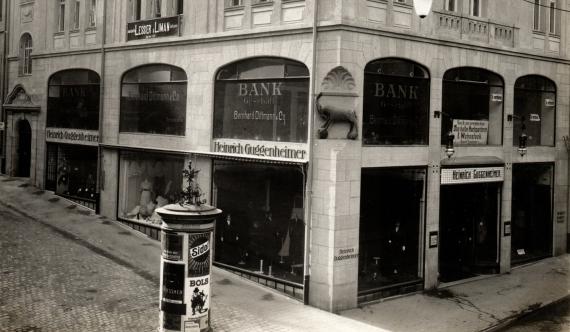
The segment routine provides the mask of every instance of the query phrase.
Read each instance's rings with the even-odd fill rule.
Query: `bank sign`
[[[179,35],[180,27],[180,16],[171,16],[173,17],[168,17],[132,22],[127,23],[127,41],[133,40],[154,38],[168,36],[175,36]]]
[[[441,184],[460,184],[473,183],[496,182],[502,182],[504,179],[504,167],[500,166],[496,166],[494,167],[486,167],[464,168],[445,168],[441,170]]]
[[[72,129],[66,128],[46,128],[46,141],[49,142],[69,144],[78,144],[83,145],[98,146],[99,132],[95,130]]]

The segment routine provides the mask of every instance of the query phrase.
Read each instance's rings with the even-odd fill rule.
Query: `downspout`
[[[102,145],[103,129],[104,99],[105,77],[105,54],[106,32],[106,16],[107,0],[103,0],[102,30],[101,45],[100,54],[101,52],[100,73],[99,111],[98,142],[97,177],[97,190],[96,213],[100,213],[100,195],[101,189],[104,189],[104,180],[102,168],[102,163],[103,157],[101,143]]]
[[[5,16],[4,25],[4,38],[2,66],[2,72],[3,76],[2,81],[2,88],[0,92],[1,103],[3,104],[7,95],[8,91],[8,54],[9,32],[10,19],[11,15],[9,15],[10,5],[10,1],[5,1],[4,12],[4,18]],[[7,112],[1,104],[2,110],[2,117],[0,120],[4,123],[5,127],[2,134],[2,155],[1,153],[2,160],[0,160],[0,167],[1,169],[2,163],[4,166],[3,172],[0,168],[0,173],[7,173],[6,172],[6,162],[7,158],[6,154],[7,150]]]
[[[318,13],[318,0],[313,0],[314,5],[313,8],[312,45],[312,60],[309,92],[310,98],[308,122],[308,154],[309,158],[307,166],[307,172],[302,175],[305,182],[305,192],[304,196],[305,204],[305,210],[304,214],[305,224],[305,246],[304,273],[304,295],[303,297],[305,306],[309,303],[309,295],[311,247],[311,241],[312,219],[311,215],[313,170],[313,148],[314,140],[313,127],[315,116],[314,110],[316,101],[315,86],[316,82],[317,48],[317,35]]]

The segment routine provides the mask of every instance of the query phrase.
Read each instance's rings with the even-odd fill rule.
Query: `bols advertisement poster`
[[[211,243],[210,238],[210,232],[205,233],[189,234],[188,239],[189,248],[188,257],[188,277],[200,277],[209,275],[210,271],[210,247]]]
[[[162,298],[170,300],[178,301],[182,302],[184,299],[184,282],[185,278],[184,273],[184,264],[178,264],[163,262],[163,275],[162,294]]]
[[[182,260],[183,242],[183,236],[176,233],[162,231],[162,255],[164,259],[175,261],[179,261]]]

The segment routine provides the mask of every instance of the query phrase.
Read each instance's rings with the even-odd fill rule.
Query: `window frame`
[[[28,76],[32,74],[32,62],[31,55],[33,51],[33,42],[32,38],[30,34],[26,32],[20,38],[20,44],[19,65],[20,69],[19,72],[21,76]]]
[[[75,31],[80,29],[80,16],[81,4],[81,0],[73,0],[73,23],[72,30],[76,30]]]
[[[457,12],[457,0],[445,0],[445,10],[452,12]]]
[[[470,9],[470,15],[474,17],[482,17],[482,0],[471,0]]]
[[[556,3],[557,5],[556,0],[549,0],[549,9],[548,7],[549,13],[549,28],[548,30],[549,34],[556,34],[556,20],[556,8],[557,10]]]
[[[88,0],[89,2],[89,6],[90,7],[86,8],[87,15],[86,19],[87,25],[88,28],[92,28],[96,27],[97,23],[97,0]]]
[[[64,32],[65,30],[65,20],[66,0],[59,0],[58,9],[57,32]]]

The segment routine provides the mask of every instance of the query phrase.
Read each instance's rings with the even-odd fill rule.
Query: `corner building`
[[[570,82],[568,1],[541,1],[535,5],[521,0],[490,1],[434,0],[431,13],[420,21],[409,0],[312,1],[308,0],[116,1],[10,1],[11,25],[8,70],[6,173],[18,176],[21,136],[20,125],[30,124],[31,182],[85,205],[159,240],[160,219],[153,210],[176,200],[183,185],[181,171],[190,160],[200,172],[198,179],[207,201],[225,211],[216,228],[215,264],[325,310],[337,311],[385,297],[429,289],[483,275],[506,273],[516,266],[567,252],[568,232],[568,115]],[[23,52],[28,35],[33,41],[33,51]],[[31,60],[30,71],[25,71],[26,53]],[[329,111],[337,121],[325,121]],[[31,20],[23,13],[33,11]]]

